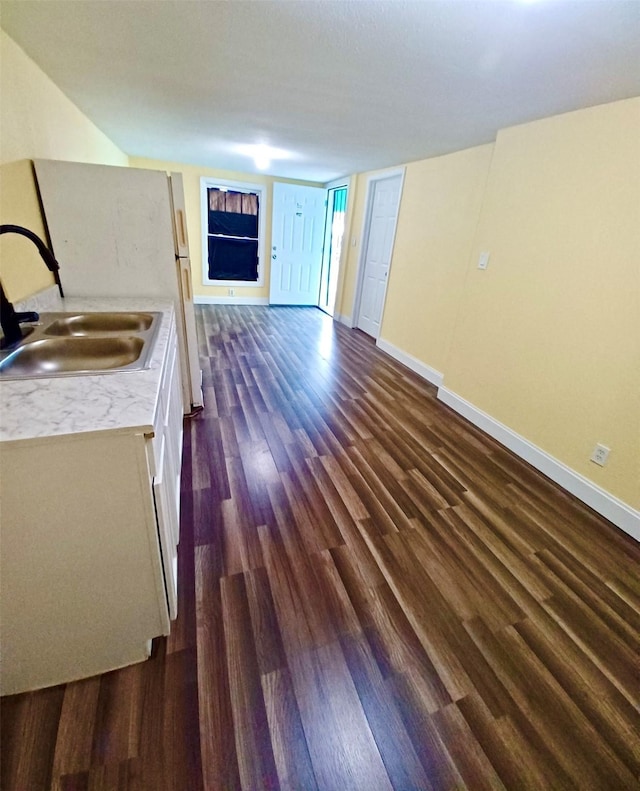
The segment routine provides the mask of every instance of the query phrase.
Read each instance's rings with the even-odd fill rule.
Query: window
[[[265,209],[265,186],[202,178],[201,183],[203,244],[203,283],[211,285],[263,286],[263,260]]]

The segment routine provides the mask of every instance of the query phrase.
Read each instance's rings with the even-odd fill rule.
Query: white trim
[[[445,387],[440,387],[437,398],[520,457],[638,541],[640,541],[640,512],[625,503],[570,468],[503,424],[493,418]]]
[[[250,305],[269,305],[268,297],[230,297],[220,296],[222,297],[199,295],[194,295],[194,304],[204,304],[213,305],[217,304]]]
[[[382,338],[378,338],[376,342],[377,347],[413,371],[424,379],[438,387],[442,386],[443,378],[443,374],[435,369],[432,368],[418,359],[400,349]]]
[[[332,223],[329,223],[329,189],[340,189],[343,187],[325,187],[325,214],[323,240],[323,248],[321,256],[320,277],[320,282],[318,294],[317,307],[332,316],[335,308],[335,301],[331,308],[328,304],[325,306],[321,305],[321,297],[323,290],[323,282],[327,268],[330,251],[331,233],[331,227]],[[327,293],[328,291],[328,282],[327,284]]]
[[[209,176],[200,178],[201,228],[202,252],[202,284],[210,286],[230,286],[242,288],[264,286],[266,263],[266,250],[265,246],[268,187],[266,184],[257,184],[241,181],[222,179]],[[208,229],[207,188],[220,186],[232,188],[237,191],[244,192],[259,193],[258,266],[258,279],[254,281],[220,280],[213,280],[208,278]]]
[[[373,205],[373,185],[377,182],[400,176],[400,184],[397,210],[392,235],[391,260],[389,264],[389,272],[390,272],[393,259],[393,252],[404,183],[406,169],[405,166],[375,173],[368,176],[365,197],[365,215],[360,242],[360,247],[356,277],[356,285],[352,309],[352,315],[354,319],[354,326],[357,326],[361,303],[366,255],[370,230],[371,216]],[[388,284],[388,276],[383,299],[380,320],[380,328],[382,327]]]
[[[351,329],[353,328],[352,317],[343,314],[335,313],[333,319],[345,325]]]
[[[346,259],[345,252],[348,248],[346,218],[349,208],[349,201],[351,198],[351,177],[346,177],[341,179],[335,180],[325,185],[326,193],[325,229],[320,282],[320,290],[318,298],[318,307],[334,317],[336,304],[338,296],[337,287],[340,282],[340,274],[346,264]],[[329,262],[327,259],[331,251],[331,239],[332,223],[329,223],[329,191],[339,189],[347,189],[347,197],[345,217],[345,226],[343,231],[342,244],[342,251],[338,263],[338,271],[336,285],[336,293],[334,297],[333,304],[325,307],[320,305],[320,299],[323,288],[323,279],[325,275],[326,267]]]

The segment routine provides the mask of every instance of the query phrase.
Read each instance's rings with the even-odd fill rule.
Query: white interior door
[[[379,336],[385,294],[392,252],[399,204],[402,176],[396,175],[385,179],[377,180],[373,183],[369,199],[371,207],[368,235],[364,241],[365,249],[364,269],[360,302],[356,326],[375,338]]]
[[[293,185],[275,182],[273,188],[270,296],[270,304],[307,305],[318,305],[326,209],[326,189]]]

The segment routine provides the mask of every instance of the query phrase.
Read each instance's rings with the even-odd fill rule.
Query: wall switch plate
[[[482,270],[486,270],[488,265],[490,253],[488,252],[481,252],[479,258],[477,268]]]
[[[611,449],[601,444],[597,444],[590,458],[589,459],[600,466],[605,466]]]

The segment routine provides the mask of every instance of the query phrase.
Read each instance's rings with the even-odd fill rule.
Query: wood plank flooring
[[[379,351],[367,336],[335,324],[316,309],[209,306],[198,309],[206,411],[186,424],[179,561],[179,617],[170,638],[156,640],[151,660],[111,674],[2,700],[2,788],[6,791],[263,791],[419,791],[449,789],[640,789],[640,546],[437,401],[435,389]]]

